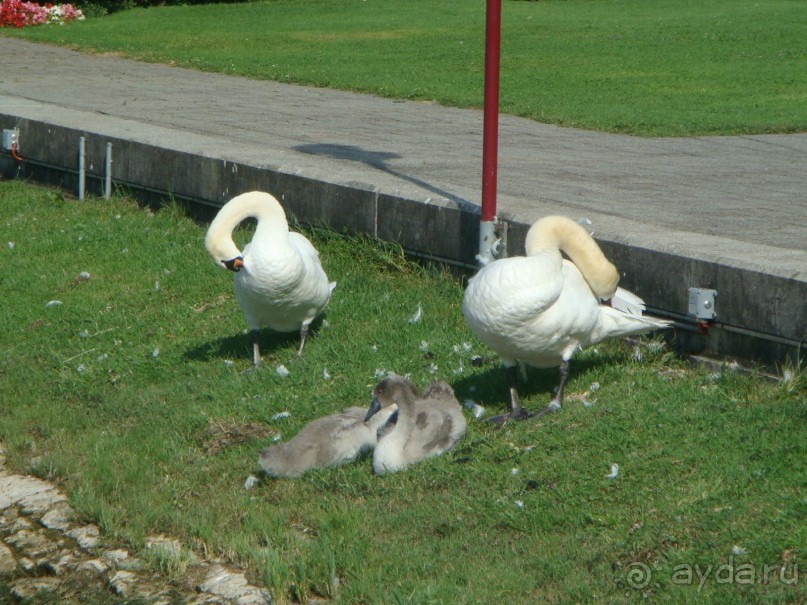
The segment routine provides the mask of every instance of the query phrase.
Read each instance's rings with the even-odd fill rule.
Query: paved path
[[[421,199],[432,197],[476,204],[480,202],[482,112],[226,76],[125,60],[112,56],[87,54],[0,37],[0,112],[48,114],[89,126],[112,120],[136,137],[200,137],[216,143],[228,160],[246,154],[270,164],[337,177],[340,182],[356,181]],[[807,134],[729,137],[640,138],[548,126],[504,115],[500,122],[499,209],[527,223],[549,212],[590,217],[598,234],[612,240],[805,280],[807,273]]]

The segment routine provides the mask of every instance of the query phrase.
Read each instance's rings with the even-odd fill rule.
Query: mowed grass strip
[[[807,128],[807,80],[803,76],[807,62],[805,3],[791,0],[683,0],[570,0],[530,2],[505,1],[502,8],[501,111],[559,125],[641,135],[670,136],[804,132]],[[391,97],[432,101],[457,107],[481,107],[483,96],[485,0],[447,0],[438,4],[427,0],[276,0],[269,2],[133,9],[60,27],[5,29],[0,33],[100,53],[114,53],[136,59],[249,77],[371,93]]]
[[[229,274],[213,265],[203,249],[205,225],[195,223],[175,204],[153,212],[123,197],[79,202],[50,189],[0,181],[2,332],[0,336],[0,433],[11,467],[59,482],[81,515],[102,525],[105,544],[123,543],[143,552],[146,535],[170,533],[207,556],[219,556],[243,566],[253,581],[267,585],[278,603],[324,598],[341,603],[529,603],[548,602],[791,603],[806,599],[807,392],[804,375],[788,367],[785,383],[737,371],[689,366],[655,339],[595,347],[574,359],[565,408],[551,417],[497,429],[469,418],[469,432],[454,451],[395,475],[376,477],[367,459],[345,467],[311,472],[298,480],[263,480],[247,491],[245,478],[258,474],[257,456],[278,435],[287,439],[311,419],[351,405],[368,405],[371,387],[385,371],[408,373],[419,385],[441,377],[452,384],[461,400],[471,399],[493,413],[507,409],[507,391],[501,364],[468,332],[461,315],[462,281],[442,269],[414,264],[393,245],[339,235],[319,227],[306,230],[337,287],[324,318],[315,324],[302,361],[294,361],[298,336],[262,334],[265,367],[250,373],[251,347]],[[558,379],[555,371],[531,370],[521,392],[529,408],[545,406]],[[769,575],[763,582],[726,581],[728,565]],[[607,478],[613,463],[620,465],[617,478]],[[286,378],[274,371],[281,363],[290,370]],[[637,571],[650,573],[646,585],[638,581]],[[241,242],[251,238],[247,227],[237,234]]]

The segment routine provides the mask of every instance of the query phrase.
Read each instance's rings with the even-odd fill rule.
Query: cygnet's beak
[[[381,403],[374,397],[372,401],[371,405],[364,419],[365,423],[382,408]]]
[[[244,264],[243,257],[240,256],[230,260],[223,260],[222,263],[227,269],[234,272],[238,272]]]

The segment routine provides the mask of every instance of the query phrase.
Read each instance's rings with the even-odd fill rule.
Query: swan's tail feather
[[[631,292],[619,287],[609,302],[612,308],[630,315],[637,316],[642,316],[646,308],[644,300]]]
[[[597,325],[591,335],[591,344],[610,338],[639,335],[670,327],[673,323],[672,321],[655,317],[631,313],[619,310],[613,307],[602,305],[600,309],[600,313]]]

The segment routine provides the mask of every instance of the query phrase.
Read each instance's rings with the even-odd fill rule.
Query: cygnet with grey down
[[[422,395],[413,383],[403,376],[391,375],[377,384],[373,391],[373,401],[367,413],[366,420],[397,406],[398,416],[395,426],[380,437],[373,454],[373,469],[378,474],[396,472],[427,458],[441,454],[453,448],[465,433],[467,424],[460,405],[451,386],[442,380],[427,386]]]
[[[295,478],[312,469],[346,464],[373,450],[377,443],[379,433],[390,430],[386,425],[395,421],[394,416],[397,410],[394,405],[365,422],[366,408],[351,407],[334,414],[316,419],[308,424],[287,442],[274,445],[263,450],[258,462],[263,471],[273,477]]]

